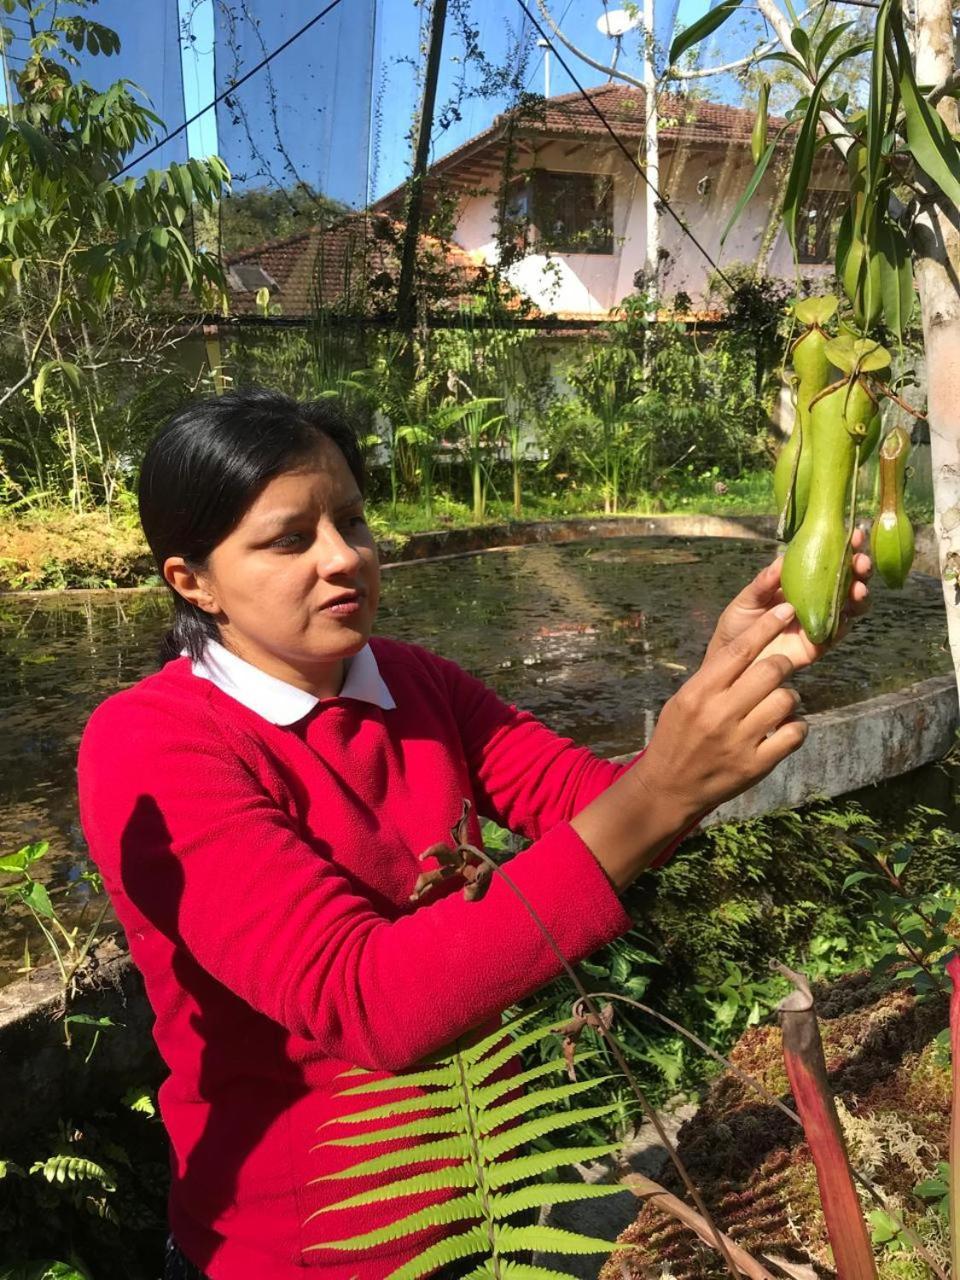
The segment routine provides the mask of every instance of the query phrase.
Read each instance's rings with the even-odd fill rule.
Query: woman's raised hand
[[[792,606],[783,602],[764,612],[722,646],[715,647],[702,666],[664,706],[646,751],[622,777],[573,819],[572,824],[617,888],[624,888],[701,815],[752,786],[804,743],[807,724],[795,715],[799,695],[784,686],[796,667],[786,653],[773,651],[796,619]]]
[[[784,599],[780,583],[783,557],[779,557],[761,571],[731,602],[720,617],[706,653],[707,659],[751,625],[758,617]],[[867,612],[870,606],[868,581],[873,571],[872,561],[861,550],[864,544],[864,533],[858,528],[853,535],[853,579],[844,612],[844,620],[837,638],[842,638],[853,619]],[[829,646],[812,644],[795,619],[773,643],[770,653],[777,652],[789,658],[796,669],[806,667],[818,659]]]

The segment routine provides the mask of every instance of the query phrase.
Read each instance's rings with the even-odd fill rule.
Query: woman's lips
[[[359,611],[362,603],[362,597],[361,593],[353,592],[336,598],[321,607],[321,611],[339,617],[348,617]]]

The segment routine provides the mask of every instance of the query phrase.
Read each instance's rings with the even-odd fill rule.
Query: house
[[[329,226],[314,226],[292,236],[250,248],[227,257],[226,268],[229,318],[262,317],[300,325],[320,308],[372,318],[392,316],[395,310],[403,225],[384,211],[349,215]],[[480,255],[473,255],[453,244],[424,233],[420,238],[417,254],[417,282],[433,313],[457,309],[489,274]]]
[[[611,81],[588,91],[593,106],[578,92],[542,100],[532,109],[501,114],[490,127],[431,165],[427,187],[435,202],[442,195],[455,203],[451,239],[454,245],[490,265],[500,260],[505,239],[516,258],[506,269],[509,281],[544,311],[561,317],[603,319],[634,288],[645,257],[645,184],[596,114],[595,106],[630,150],[642,154],[644,135],[644,93],[630,86]],[[659,101],[660,190],[673,210],[720,266],[763,261],[766,274],[794,280],[798,272],[779,217],[780,190],[793,144],[789,134],[722,249],[720,237],[753,171],[750,143],[754,112],[698,99],[662,95]],[[802,213],[803,241],[799,253],[799,275],[829,276],[832,226],[845,175],[841,162],[822,149],[817,159],[810,197]],[[674,218],[664,211],[661,221],[660,293],[666,300],[682,291],[699,311],[708,304],[710,265]],[[399,187],[374,203],[373,210],[399,214],[405,191]],[[770,138],[786,121],[771,119]]]

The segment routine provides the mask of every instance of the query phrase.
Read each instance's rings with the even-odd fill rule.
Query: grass
[[[102,510],[78,515],[64,508],[38,509],[16,514],[0,512],[0,591],[134,586],[156,581],[155,570],[137,521],[132,500],[109,518]],[[775,514],[771,470],[747,472],[735,478],[722,478],[717,468],[700,473],[690,467],[654,493],[642,492],[621,504],[619,515],[681,514],[688,515],[751,516]],[[379,542],[401,542],[413,534],[447,528],[470,528],[474,523],[469,504],[441,491],[435,496],[433,514],[428,519],[421,503],[403,501],[392,511],[389,503],[375,497],[368,505],[369,520]],[[555,489],[524,494],[523,521],[604,516],[601,492],[578,484],[564,476]],[[495,524],[515,520],[511,504],[495,495],[488,502],[484,523]],[[933,517],[928,504],[909,503],[908,512],[915,523],[928,523]]]

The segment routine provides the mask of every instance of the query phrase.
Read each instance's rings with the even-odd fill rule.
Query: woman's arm
[[[157,930],[228,990],[296,1035],[315,1040],[327,1055],[373,1069],[400,1071],[495,1015],[560,973],[561,965],[517,896],[497,880],[481,901],[468,902],[457,892],[393,921],[384,917],[335,864],[335,852],[305,842],[250,766],[228,746],[214,724],[184,727],[173,711],[133,720],[120,699],[96,712],[85,734],[80,757],[81,816],[88,841],[136,956],[148,953],[151,930]],[[511,863],[511,877],[573,963],[629,928],[630,920],[594,856],[568,824],[560,824]],[[148,974],[154,985],[181,980],[176,971]],[[416,873],[416,850],[411,852],[411,889]]]

